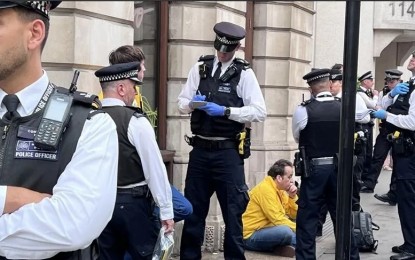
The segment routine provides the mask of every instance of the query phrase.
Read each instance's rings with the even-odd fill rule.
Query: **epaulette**
[[[201,61],[207,61],[212,60],[216,57],[213,55],[204,55],[200,56],[200,57],[198,61],[200,62]]]
[[[125,107],[130,109],[134,111],[133,116],[137,117],[135,118],[146,117],[146,115],[141,108],[132,106],[125,106]]]
[[[251,64],[247,61],[243,59],[239,58],[235,58],[234,61],[236,63],[242,64],[243,65],[243,69],[246,70],[250,68],[251,68],[250,65]]]
[[[308,99],[310,100],[306,100],[301,103],[301,106],[305,106],[309,104],[315,100],[316,99]]]

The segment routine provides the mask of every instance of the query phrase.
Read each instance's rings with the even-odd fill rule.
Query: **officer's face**
[[[341,91],[342,85],[342,81],[340,80],[330,80],[330,91],[333,96],[334,96],[338,95]]]
[[[220,62],[224,63],[225,61],[225,63],[231,60],[233,57],[236,51],[239,49],[240,45],[240,44],[231,52],[223,52],[217,51],[217,55]]]
[[[28,46],[31,42],[28,42],[31,32],[29,28],[30,23],[24,22],[13,9],[8,8],[4,9],[0,9],[0,80],[1,82],[9,77],[15,77],[17,72],[21,69],[28,59]]]
[[[120,96],[124,102],[127,106],[131,106],[133,103],[134,102],[136,93],[135,82],[131,80],[123,80],[118,87],[119,87],[118,92]]]
[[[413,72],[414,74],[415,72],[415,57],[412,57],[409,62],[408,67],[407,65],[407,69]]]
[[[397,79],[388,79],[387,78],[386,83],[389,89],[393,89],[399,82],[399,80]]]

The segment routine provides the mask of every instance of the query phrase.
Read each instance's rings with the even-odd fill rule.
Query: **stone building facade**
[[[82,71],[78,83],[79,89],[95,93],[99,92],[99,84],[93,73],[98,69],[108,64],[108,53],[123,44],[135,44],[143,48],[146,55],[146,75],[143,93],[159,114],[157,132],[160,149],[174,151],[172,166],[172,183],[183,191],[190,147],[184,142],[183,136],[190,133],[189,116],[179,114],[177,107],[177,97],[191,67],[202,54],[214,54],[213,42],[214,38],[213,25],[221,21],[229,21],[245,27],[248,33],[247,38],[242,43],[243,49],[236,54],[250,61],[259,81],[267,106],[268,117],[264,123],[254,123],[252,135],[252,155],[245,163],[247,186],[252,187],[261,180],[272,163],[279,158],[292,159],[296,148],[291,132],[291,121],[294,108],[304,99],[309,97],[307,86],[301,77],[313,67],[328,67],[336,63],[342,63],[345,2],[279,1],[134,1],[108,1],[104,2],[86,1],[65,1],[52,13],[50,36],[41,60],[52,81],[60,85],[69,86],[74,68]],[[384,69],[403,65],[410,52],[415,48],[415,19],[408,9],[411,1],[403,1],[408,5],[403,9],[392,2],[361,2],[361,14],[359,74],[371,69],[378,78],[382,78]],[[205,249],[220,250],[224,225],[216,198],[212,197],[206,232]],[[176,229],[179,244],[180,223]]]

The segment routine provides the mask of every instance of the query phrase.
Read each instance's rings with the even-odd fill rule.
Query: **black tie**
[[[17,112],[17,108],[20,102],[17,96],[13,94],[9,94],[4,97],[2,103],[5,105],[8,112],[5,113],[3,117],[4,118],[8,120],[12,120],[14,118],[20,117],[19,113]]]
[[[221,70],[221,66],[222,66],[221,62],[218,62],[216,71],[215,72],[213,77],[215,80],[215,81],[219,79],[220,78]]]

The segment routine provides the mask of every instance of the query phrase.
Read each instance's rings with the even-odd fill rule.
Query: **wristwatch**
[[[231,113],[230,107],[225,107],[224,115],[227,117],[229,117]]]

